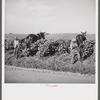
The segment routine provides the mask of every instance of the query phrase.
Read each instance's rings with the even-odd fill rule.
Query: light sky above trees
[[[27,33],[37,33],[41,31],[43,31],[51,33],[76,33],[82,31],[86,31],[93,34],[95,33],[95,24],[96,14],[95,0],[5,0],[5,32],[8,33],[20,33],[18,34]]]

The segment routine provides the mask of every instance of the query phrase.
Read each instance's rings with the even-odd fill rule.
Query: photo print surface
[[[4,45],[4,60],[5,58],[4,67],[4,82],[7,83],[33,83],[31,84],[38,83],[57,83],[61,84],[74,83],[80,83],[95,84],[96,72],[96,0],[5,0],[5,22]]]

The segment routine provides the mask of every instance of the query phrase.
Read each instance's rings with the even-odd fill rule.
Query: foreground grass
[[[64,54],[63,54],[59,56],[55,55],[57,56],[47,57],[49,58],[43,58],[41,59],[35,56],[33,57],[25,57],[17,59],[13,56],[13,54],[9,56],[10,55],[6,55],[5,62],[6,65],[14,66],[19,67],[30,68],[45,69],[56,71],[63,71],[68,72],[66,71],[71,72],[85,74],[95,74],[95,56],[94,54],[92,55],[82,63],[81,64],[78,60],[75,64],[71,64],[70,62],[71,56],[66,53]]]

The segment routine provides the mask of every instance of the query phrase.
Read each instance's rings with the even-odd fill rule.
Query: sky
[[[78,33],[82,31],[86,31],[93,34],[95,33],[95,28],[96,16],[95,11],[96,9],[95,4],[95,0],[5,0],[5,32],[8,33],[15,33],[22,34],[22,33],[26,34],[33,33],[37,33],[41,31],[49,33]]]

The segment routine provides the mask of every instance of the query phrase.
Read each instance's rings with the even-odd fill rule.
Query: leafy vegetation
[[[21,56],[17,59],[14,57],[13,52],[12,39],[10,42],[6,40],[5,45],[5,52],[6,50],[5,57],[5,64],[8,65],[13,65],[18,67],[33,68],[45,69],[59,71],[65,71],[74,72],[85,74],[95,74],[95,42],[94,40],[90,40],[85,43],[85,44],[80,46],[79,51],[81,54],[82,60],[83,58],[83,63],[82,63],[79,61],[78,60],[75,64],[71,64],[71,59],[70,50],[69,45],[70,47],[70,40],[68,39],[64,39],[60,38],[62,39],[49,39],[39,40],[33,44],[33,43],[30,44],[30,48],[23,50],[20,53]]]

